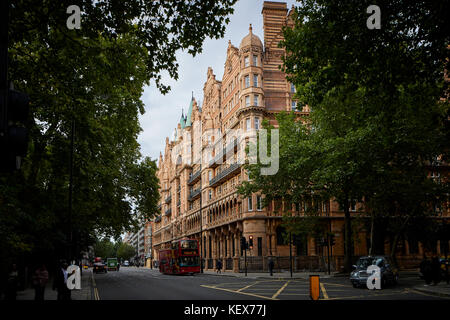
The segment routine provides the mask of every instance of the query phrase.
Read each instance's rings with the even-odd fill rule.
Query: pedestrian
[[[5,300],[16,300],[17,293],[18,277],[18,272],[16,264],[12,264],[10,271],[8,274],[5,296]]]
[[[69,288],[68,290],[67,284],[67,280],[69,275],[67,271],[68,265],[65,261],[62,261],[59,268],[57,268],[55,279],[53,285],[53,290],[57,289],[57,300],[71,300],[71,292]]]
[[[35,291],[35,300],[41,301],[44,300],[44,296],[46,285],[48,281],[49,277],[45,264],[40,264],[40,265],[35,271],[33,277],[33,284]]]
[[[440,281],[441,264],[438,257],[436,255],[432,257],[431,264],[431,276],[433,283],[433,285],[437,285]]]
[[[268,264],[270,275],[271,276],[273,276],[273,273],[274,263],[272,258],[269,258],[269,262]]]
[[[222,261],[219,259],[217,259],[216,266],[217,270],[215,271],[218,273],[222,273]]]
[[[432,281],[432,276],[431,263],[429,259],[428,261],[426,254],[424,254],[423,259],[420,265],[420,270],[423,276],[426,283],[426,285],[430,285]]]

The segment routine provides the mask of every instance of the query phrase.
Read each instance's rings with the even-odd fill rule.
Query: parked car
[[[123,266],[127,266],[128,267],[130,265],[128,260],[126,260],[125,262],[124,260]]]
[[[386,287],[387,284],[391,284],[393,285],[397,284],[399,278],[398,269],[391,260],[390,257],[384,256],[363,256],[358,259],[357,263],[353,266],[353,270],[350,275],[350,280],[352,284],[355,288],[360,287],[366,287],[367,279],[371,275],[367,273],[367,268],[371,265],[375,265],[380,268],[381,276],[381,288]]]

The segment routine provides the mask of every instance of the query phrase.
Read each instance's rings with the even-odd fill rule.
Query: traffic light
[[[245,237],[241,237],[241,248],[242,250],[246,250],[247,248],[246,238]]]
[[[28,131],[25,127],[25,123],[28,118],[29,110],[29,95],[10,89],[6,91],[3,91],[0,98],[2,119],[0,130],[0,146],[1,150],[0,165],[0,170],[6,172],[12,171],[20,169],[21,162],[21,158],[25,156],[28,148]]]
[[[249,248],[252,249],[253,247],[253,237],[251,234],[249,237]]]

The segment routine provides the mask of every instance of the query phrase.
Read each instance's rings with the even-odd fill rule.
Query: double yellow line
[[[91,273],[92,279],[92,281],[94,293],[94,300],[100,300],[99,294],[98,293],[98,289],[97,289],[95,281],[93,272]]]

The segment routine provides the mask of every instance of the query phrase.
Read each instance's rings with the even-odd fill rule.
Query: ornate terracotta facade
[[[203,103],[200,107],[193,96],[187,114],[183,114],[171,139],[167,138],[163,157],[160,153],[158,176],[160,180],[161,215],[154,219],[152,235],[153,258],[158,260],[158,250],[169,247],[173,240],[184,238],[194,238],[200,240],[205,269],[214,269],[217,259],[223,259],[224,270],[238,272],[243,269],[243,253],[240,247],[240,238],[253,236],[253,248],[247,252],[251,269],[266,270],[268,256],[276,257],[277,268],[289,268],[290,247],[283,239],[282,234],[280,208],[299,214],[305,209],[294,206],[287,208],[285,203],[274,201],[266,208],[262,207],[261,200],[264,195],[256,194],[244,199],[236,191],[236,187],[248,177],[240,164],[245,157],[245,149],[248,139],[246,134],[259,129],[264,118],[276,126],[275,115],[281,111],[295,111],[300,118],[308,116],[309,110],[307,106],[298,111],[293,99],[294,89],[286,79],[286,75],[279,69],[285,51],[277,45],[282,38],[282,27],[291,24],[289,11],[284,3],[264,2],[262,12],[264,31],[264,43],[253,32],[251,25],[247,36],[243,38],[238,48],[228,43],[227,58],[224,64],[224,74],[222,80],[217,80],[212,68],[208,68],[203,91]],[[326,254],[314,238],[294,240],[291,250],[296,269],[317,269],[323,267]],[[343,213],[335,202],[321,203],[322,215],[329,221],[330,229],[336,236],[336,244],[332,250],[332,268],[336,270],[343,266],[344,247],[343,242],[344,232]],[[367,254],[366,233],[356,233],[355,256]],[[412,252],[420,260],[422,249],[412,250],[405,242],[406,253]],[[242,130],[244,138],[235,140],[231,130]],[[351,210],[356,213],[362,208],[357,204]]]

